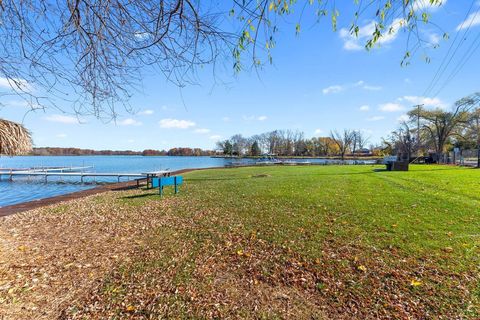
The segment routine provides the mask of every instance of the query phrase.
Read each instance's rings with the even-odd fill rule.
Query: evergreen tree
[[[253,156],[259,156],[261,153],[261,151],[257,141],[255,140],[251,147],[250,155],[251,154]]]

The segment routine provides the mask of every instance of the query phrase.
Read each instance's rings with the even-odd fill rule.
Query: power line
[[[457,64],[443,84],[436,93],[434,97],[436,97],[446,86],[450,81],[454,79],[463,68],[465,65],[471,58],[475,52],[480,46],[480,32],[475,39],[462,57]]]
[[[449,48],[440,65],[426,90],[424,92],[424,96],[427,96],[433,89],[441,78],[443,74],[452,60],[454,56],[462,44],[465,39],[465,37],[469,30],[474,20],[471,21],[469,26],[466,29],[464,33],[457,46],[450,57],[450,59],[448,59],[449,56],[452,49],[455,44],[460,33],[459,31],[462,29],[475,3],[475,0],[472,0],[470,7],[463,20],[459,30],[457,30],[454,39]],[[478,14],[478,10],[475,15]],[[446,65],[445,62],[448,60]]]

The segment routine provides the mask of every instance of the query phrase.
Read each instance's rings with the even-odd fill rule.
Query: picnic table
[[[175,193],[176,195],[179,191],[179,186],[183,184],[183,177],[181,176],[171,176],[165,177],[156,177],[152,178],[152,188],[154,188],[158,187],[160,196],[164,195],[163,194],[163,188],[166,186],[174,186]]]
[[[168,177],[170,176],[172,171],[168,170],[161,170],[159,171],[155,171],[145,172],[141,173],[146,176],[147,182],[147,189],[150,189],[152,186],[152,179],[158,177]],[[137,183],[138,185],[138,180]]]

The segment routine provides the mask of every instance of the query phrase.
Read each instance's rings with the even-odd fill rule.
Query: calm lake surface
[[[25,168],[48,166],[64,166],[68,167],[89,166],[93,167],[85,170],[89,172],[120,173],[138,173],[162,170],[174,170],[190,168],[203,168],[227,166],[233,164],[253,164],[256,160],[248,159],[236,160],[220,158],[202,157],[130,156],[19,156],[15,157],[0,157],[0,168]],[[13,181],[9,181],[8,176],[3,176],[0,182],[0,207],[74,192],[94,188],[99,183],[108,183],[117,182],[117,178],[109,178],[105,177],[99,178],[88,177],[84,178],[84,183],[80,183],[80,177],[49,177],[46,183],[42,177],[28,177],[14,176]],[[308,161],[312,163],[325,163],[330,161],[325,159],[310,159],[298,161]],[[125,181],[129,178],[121,178],[121,181]]]

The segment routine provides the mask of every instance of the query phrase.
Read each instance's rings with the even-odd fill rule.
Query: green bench
[[[159,193],[161,197],[163,194],[163,187],[168,186],[174,186],[175,190],[175,194],[177,194],[179,190],[179,186],[183,184],[183,177],[181,176],[172,176],[168,177],[162,177],[152,178],[151,183],[152,188],[159,188]]]

